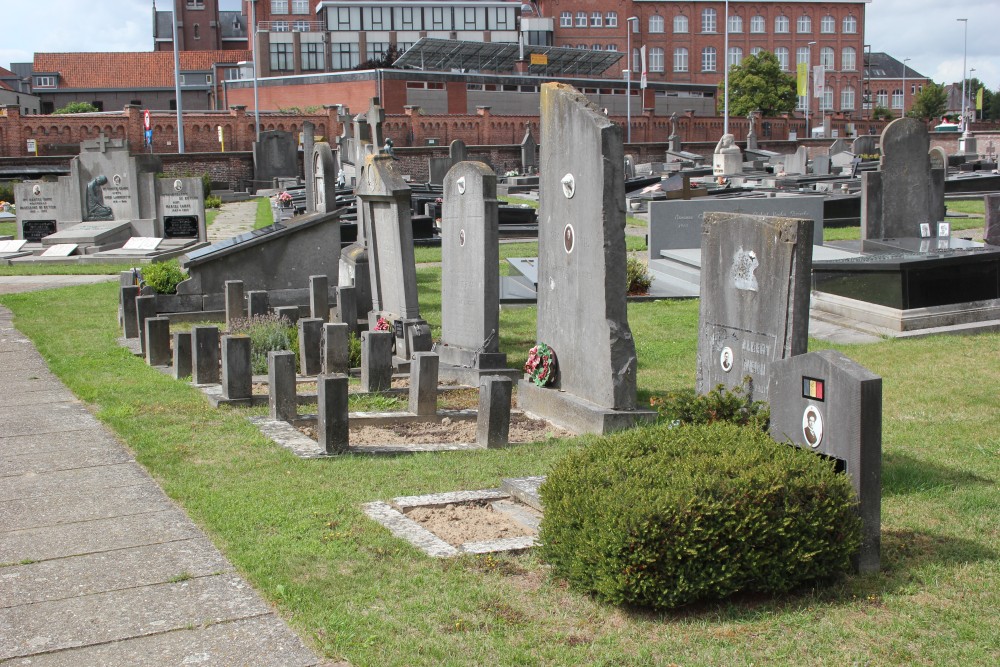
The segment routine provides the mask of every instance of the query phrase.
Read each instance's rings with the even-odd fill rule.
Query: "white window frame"
[[[774,50],[774,54],[779,62],[779,66],[782,71],[790,71],[790,50],[786,47],[778,47]]]
[[[590,27],[603,27],[603,15],[601,11],[593,11],[590,16]]]
[[[658,14],[654,14],[649,17],[648,24],[648,32],[654,34],[664,33],[665,25],[664,17]]]
[[[713,8],[707,8],[702,10],[701,17],[701,33],[717,33],[717,11]]]
[[[703,48],[701,52],[701,72],[714,72],[718,71],[717,54],[715,47],[709,46]]]
[[[664,49],[660,47],[652,47],[649,51],[649,64],[648,71],[653,72],[660,73],[664,72]]]
[[[737,34],[743,32],[743,19],[740,15],[729,15],[728,22],[728,32],[731,34]]]
[[[775,25],[774,32],[777,34],[786,34],[790,32],[790,18],[784,15],[775,16]]]
[[[289,14],[289,0],[271,0],[271,14]]]
[[[588,27],[588,16],[587,12],[583,11],[577,11],[576,16],[575,27],[582,28]]]
[[[856,17],[852,15],[848,15],[843,18],[842,27],[842,32],[845,34],[857,34],[857,26],[858,22]]]
[[[855,71],[857,67],[857,63],[856,50],[852,47],[848,46],[843,48],[841,56],[841,71]]]
[[[832,47],[825,46],[820,48],[819,57],[819,64],[824,66],[828,70],[835,70],[835,53]]]
[[[803,14],[798,17],[796,23],[796,34],[812,34],[812,22],[810,16]]]
[[[687,16],[682,14],[674,17],[673,22],[673,33],[678,34],[685,34],[689,32],[689,20]]]
[[[611,28],[618,27],[618,16],[617,12],[610,11],[605,14],[605,26]]]
[[[796,64],[805,63],[811,65],[811,50],[809,46],[801,46],[796,49]]]
[[[573,13],[569,11],[563,11],[560,15],[560,27],[564,28],[569,27],[573,27]]]
[[[899,88],[900,89],[893,89],[891,97],[891,109],[903,109],[903,102],[904,98],[903,89]]]
[[[678,47],[674,49],[673,60],[673,72],[689,72],[689,52],[687,48],[683,47]]]
[[[847,86],[841,89],[841,111],[851,111],[855,110],[856,100],[856,94],[854,88],[851,86]]]
[[[820,32],[823,34],[834,34],[836,30],[836,19],[831,15],[824,15],[821,20]]]
[[[741,64],[744,56],[742,48],[737,46],[730,46],[727,56],[727,67],[738,66]]]
[[[760,15],[754,15],[750,21],[750,34],[762,34],[766,32],[766,20],[764,16]]]
[[[291,14],[304,15],[310,15],[309,0],[291,0]]]

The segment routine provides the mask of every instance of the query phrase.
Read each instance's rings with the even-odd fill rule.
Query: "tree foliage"
[[[765,116],[773,116],[780,113],[793,111],[797,101],[795,78],[781,69],[779,61],[772,52],[763,51],[756,55],[750,55],[743,59],[742,63],[731,67],[729,77],[729,106],[730,114],[736,116],[746,116],[754,111],[760,111]],[[719,108],[723,107],[724,83],[719,83]]]
[[[947,109],[947,96],[944,87],[938,84],[931,82],[924,86],[923,90],[916,95],[908,115],[912,117],[927,120],[941,117]]]
[[[87,102],[71,102],[54,111],[53,114],[66,114],[89,113],[96,112],[99,110],[95,106]]]
[[[357,70],[380,69],[392,68],[393,64],[402,54],[402,52],[395,43],[390,43],[386,51],[380,57],[367,60],[354,68]]]

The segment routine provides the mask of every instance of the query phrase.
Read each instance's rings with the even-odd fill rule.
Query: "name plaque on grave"
[[[55,220],[24,220],[22,223],[22,237],[29,242],[34,243],[40,242],[42,238],[54,234],[57,230],[57,224]]]
[[[114,206],[127,206],[131,205],[132,199],[131,191],[128,185],[122,184],[118,185],[111,185],[104,187],[102,191],[105,199],[105,203]],[[116,176],[115,178],[121,178]]]
[[[17,203],[19,215],[26,217],[28,216],[41,218],[48,217],[57,217],[58,207],[54,197],[41,195],[31,196],[20,199]]]
[[[706,370],[707,386],[712,388],[721,383],[727,386],[739,385],[745,376],[750,376],[754,387],[767,390],[769,364],[777,357],[778,344],[774,335],[743,330],[718,324],[710,323],[703,328],[703,335],[709,336],[710,357],[715,362]]]
[[[197,216],[168,216],[164,218],[164,236],[167,238],[198,238],[198,220]]]

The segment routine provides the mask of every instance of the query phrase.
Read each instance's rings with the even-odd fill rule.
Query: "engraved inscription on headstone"
[[[55,220],[24,220],[22,223],[22,237],[29,242],[36,243],[46,236],[53,234],[57,231],[57,224]]]
[[[168,216],[164,218],[164,236],[167,238],[198,238],[198,218],[194,216]]]

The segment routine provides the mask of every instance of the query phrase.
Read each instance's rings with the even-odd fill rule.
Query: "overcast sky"
[[[968,68],[977,70],[969,75],[979,77],[993,91],[1000,87],[1000,0],[966,0],[950,3],[939,0],[873,0],[867,6],[866,42],[876,51],[885,52],[898,59],[910,58],[909,67],[939,83],[961,81],[965,39],[964,24],[955,19],[968,18],[967,58]],[[12,62],[30,62],[35,52],[112,51],[152,51],[152,0],[113,0],[95,3],[78,0],[32,0],[3,3],[3,32],[0,38],[0,65],[7,66]],[[221,0],[222,9],[239,9],[239,0]],[[160,0],[159,9],[169,9],[172,0]]]

